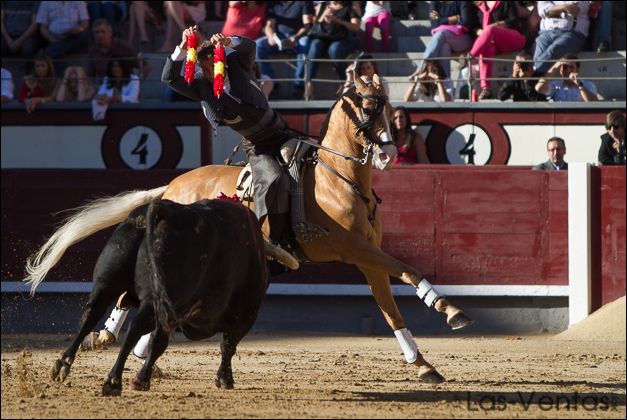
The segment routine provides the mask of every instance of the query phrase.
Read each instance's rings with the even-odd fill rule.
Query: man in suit
[[[551,137],[547,142],[547,151],[549,159],[545,162],[537,165],[532,168],[535,170],[568,170],[568,163],[564,161],[564,156],[566,153],[566,149],[565,142],[562,138],[558,137]]]
[[[242,135],[248,160],[252,168],[254,188],[255,213],[262,224],[267,215],[270,223],[270,240],[275,243],[281,243],[289,225],[289,179],[282,172],[278,160],[281,145],[291,138],[298,137],[299,134],[289,129],[287,123],[269,105],[266,97],[259,86],[253,69],[256,45],[254,41],[243,37],[226,37],[220,33],[214,34],[209,41],[203,41],[196,25],[184,30],[181,43],[167,60],[162,75],[162,81],[179,93],[201,103],[204,114],[215,130],[220,125],[225,125]],[[202,70],[189,85],[180,74],[186,57],[187,36],[196,33],[199,37],[199,46],[197,50],[197,62]],[[216,45],[226,46],[226,66],[224,86],[224,93],[219,99],[213,95],[213,52]]]

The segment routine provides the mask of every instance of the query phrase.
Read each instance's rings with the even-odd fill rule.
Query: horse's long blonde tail
[[[62,225],[35,254],[28,258],[26,264],[27,277],[23,280],[31,286],[31,296],[37,287],[43,280],[49,270],[53,268],[69,247],[94,233],[123,221],[131,211],[138,207],[161,197],[168,186],[163,186],[152,190],[127,192],[111,197],[99,199],[80,207],[76,208],[74,214],[67,218]]]

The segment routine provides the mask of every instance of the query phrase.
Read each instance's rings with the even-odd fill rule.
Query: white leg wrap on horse
[[[125,320],[125,319],[128,314],[128,309],[120,309],[116,307],[113,310],[111,314],[105,323],[105,329],[111,333],[117,340],[117,338]]]
[[[151,334],[149,333],[142,336],[134,348],[133,353],[135,356],[141,359],[145,359],[147,357],[149,348],[149,344],[151,336]]]
[[[406,328],[393,331],[398,341],[405,356],[407,363],[413,363],[417,360],[418,354],[418,349],[417,345],[413,339],[410,331]]]
[[[419,283],[416,289],[416,293],[419,298],[423,300],[428,307],[432,307],[439,298],[441,297],[429,282],[424,278],[419,282]]]

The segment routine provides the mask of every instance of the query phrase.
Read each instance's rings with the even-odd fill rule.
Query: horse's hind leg
[[[60,381],[64,381],[69,373],[77,352],[84,338],[92,330],[102,317],[108,307],[113,301],[120,290],[105,287],[102,283],[96,282],[90,296],[89,301],[83,314],[80,323],[79,331],[72,342],[62,353],[60,357],[54,363],[50,373],[52,380]]]
[[[408,363],[416,365],[419,369],[418,374],[421,380],[428,383],[439,383],[444,381],[444,377],[437,372],[435,368],[424,359],[411,335],[411,332],[406,328],[405,323],[395,302],[390,288],[389,277],[385,274],[360,267],[358,267],[365,275],[374,297],[388,323],[393,330]]]
[[[142,391],[146,391],[150,389],[150,383],[153,372],[153,369],[157,359],[163,354],[167,347],[169,342],[169,336],[161,327],[155,330],[149,345],[149,353],[142,367],[132,382],[131,385],[134,390]]]

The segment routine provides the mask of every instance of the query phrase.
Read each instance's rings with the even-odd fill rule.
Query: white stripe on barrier
[[[591,167],[588,163],[573,163],[569,163],[568,174],[568,267],[569,289],[569,325],[574,325],[590,315],[591,305],[591,208],[590,195],[591,191],[590,180]]]
[[[531,297],[567,297],[569,293],[569,286],[545,285],[433,285],[440,294],[451,296],[508,296]],[[323,284],[299,284],[271,283],[266,295],[285,296],[372,296],[368,285]],[[37,288],[37,293],[91,293],[92,282],[44,282]],[[24,283],[12,281],[1,282],[1,293],[26,293],[30,291],[30,287]],[[396,296],[415,296],[415,288],[408,285],[391,285],[392,293]]]

